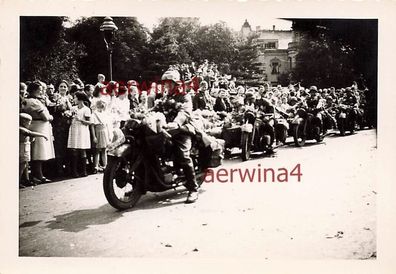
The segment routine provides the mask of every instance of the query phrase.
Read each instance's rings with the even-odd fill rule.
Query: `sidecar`
[[[239,149],[241,145],[241,141],[242,131],[241,126],[237,124],[232,124],[228,127],[223,127],[221,133],[221,138],[225,141],[224,145],[225,151],[225,157],[228,158],[231,156],[231,152],[233,148],[238,147]]]

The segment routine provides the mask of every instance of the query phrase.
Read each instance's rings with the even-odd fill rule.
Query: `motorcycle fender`
[[[123,144],[108,152],[107,154],[111,156],[120,157],[124,157],[130,153],[132,149],[131,145],[129,144]]]
[[[297,124],[301,124],[303,122],[303,118],[299,117],[297,117],[292,121],[293,122],[291,123],[296,125]]]
[[[253,125],[251,124],[243,124],[241,127],[241,131],[244,132],[251,133],[253,130]]]

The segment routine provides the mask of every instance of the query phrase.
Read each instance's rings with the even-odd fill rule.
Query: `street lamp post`
[[[100,31],[101,31],[103,35],[106,48],[109,54],[109,73],[110,81],[112,81],[112,58],[113,44],[113,39],[114,31],[118,31],[118,27],[114,23],[112,18],[108,16],[104,18],[104,21],[100,27]]]

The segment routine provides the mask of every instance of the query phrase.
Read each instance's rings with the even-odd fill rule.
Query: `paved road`
[[[221,174],[235,168],[242,170],[258,168],[273,168],[278,176],[278,168],[286,168],[290,172],[295,165],[300,164],[302,176],[300,183],[295,176],[290,176],[287,182],[259,182],[256,177],[252,183],[241,183],[237,172],[232,183],[204,183],[199,200],[196,204],[187,205],[183,203],[186,196],[184,190],[145,195],[134,209],[120,213],[108,205],[102,191],[102,174],[38,186],[33,189],[20,189],[20,211],[19,250],[20,256],[62,256],[174,258],[247,258],[280,259],[371,259],[376,257],[376,184],[374,171],[376,152],[376,134],[374,130],[366,130],[352,136],[340,137],[327,137],[321,145],[313,142],[302,148],[291,146],[281,147],[273,158],[257,158],[243,163],[237,159],[226,160]],[[222,176],[221,181],[230,177]]]

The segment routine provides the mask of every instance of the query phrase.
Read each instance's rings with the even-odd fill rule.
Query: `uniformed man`
[[[167,128],[171,130],[185,127],[191,118],[192,110],[192,99],[190,95],[186,93],[180,80],[180,74],[176,71],[166,71],[161,79],[163,82],[164,88],[167,92],[167,101],[174,101],[176,110],[173,115],[167,115]],[[188,191],[188,195],[186,203],[194,203],[198,198],[198,185],[196,181],[193,162],[190,156],[190,151],[192,147],[192,136],[184,131],[182,131],[173,136],[175,163],[178,166],[183,170],[186,179],[186,183],[185,185]]]

